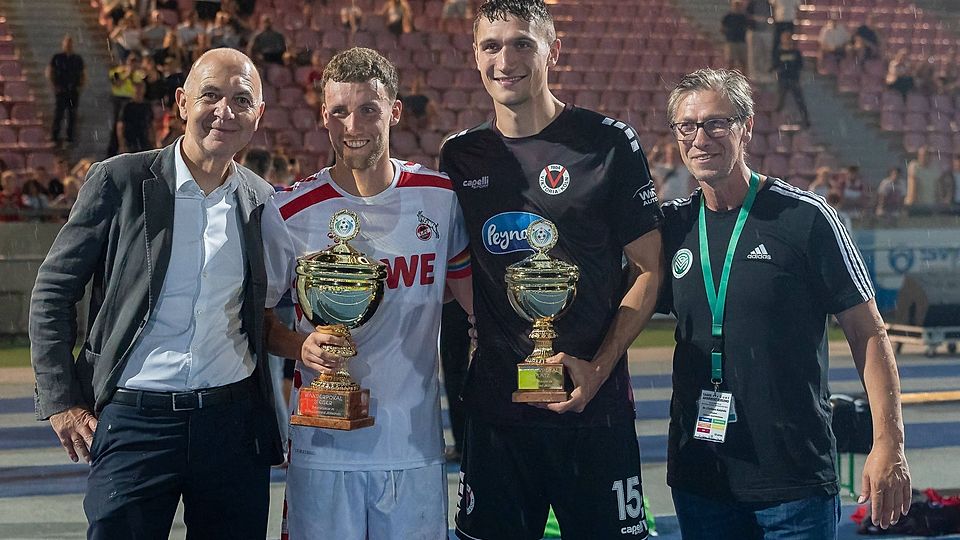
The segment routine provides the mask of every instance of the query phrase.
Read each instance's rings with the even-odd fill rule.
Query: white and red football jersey
[[[455,193],[447,176],[412,162],[393,161],[395,177],[387,189],[371,197],[356,197],[339,188],[326,169],[284,191],[277,193],[266,205],[261,223],[268,280],[266,307],[274,307],[296,282],[296,258],[331,246],[328,223],[333,214],[346,208],[359,216],[360,234],[349,244],[372,259],[381,261],[388,266],[383,298],[375,314],[361,327],[351,332],[359,353],[347,363],[352,376],[363,388],[370,388],[370,414],[376,418],[375,426],[351,431],[341,431],[291,426],[291,461],[302,467],[332,470],[398,470],[442,463],[444,446],[440,410],[437,345],[445,280],[470,276],[468,239]],[[292,403],[296,403],[298,388],[311,382],[317,374],[298,361]],[[299,316],[298,330],[307,334],[314,329],[310,322]]]

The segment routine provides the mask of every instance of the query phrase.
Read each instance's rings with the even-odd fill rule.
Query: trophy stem
[[[526,363],[541,364],[548,358],[555,354],[552,345],[553,340],[557,337],[550,320],[537,318],[534,322],[533,329],[529,336],[534,343],[534,350],[525,360]]]
[[[349,391],[355,391],[360,390],[360,386],[352,378],[347,370],[345,361],[334,374],[320,374],[310,385],[314,389]],[[325,351],[349,359],[357,354],[348,328],[341,324],[326,326],[317,326],[317,332],[344,337],[348,341],[348,346],[326,345],[321,346]]]

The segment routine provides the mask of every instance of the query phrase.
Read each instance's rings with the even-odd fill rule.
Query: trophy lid
[[[334,281],[359,281],[383,279],[386,274],[385,265],[378,261],[373,261],[347,243],[359,233],[358,215],[347,210],[341,210],[333,215],[329,223],[330,235],[334,240],[334,244],[326,249],[298,258],[297,274],[311,276],[315,279]]]
[[[532,255],[520,261],[509,266],[506,270],[506,279],[508,283],[526,286],[545,286],[565,284],[575,284],[579,277],[579,269],[574,265],[548,256],[546,252],[556,245],[558,237],[556,226],[548,220],[540,219],[530,224],[526,230],[526,236],[529,244],[537,252]]]

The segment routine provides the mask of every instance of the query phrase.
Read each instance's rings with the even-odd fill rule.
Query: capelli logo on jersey
[[[541,171],[539,178],[539,183],[541,190],[550,195],[557,195],[565,191],[568,187],[570,183],[570,175],[565,166],[558,164],[550,164]]]
[[[434,237],[440,240],[439,227],[437,223],[424,215],[422,210],[417,213],[418,220],[419,222],[416,229],[416,235],[420,240],[427,241]]]
[[[483,245],[491,254],[500,255],[520,251],[533,251],[526,238],[526,228],[535,221],[543,218],[539,215],[527,212],[514,212],[498,213],[490,218],[483,224],[482,235]]]
[[[462,182],[462,186],[474,189],[484,189],[488,187],[490,182],[489,176],[485,175],[481,177],[476,179],[465,180]]]
[[[648,531],[645,523],[641,522],[640,524],[635,525],[621,528],[621,535],[631,535],[638,536]]]

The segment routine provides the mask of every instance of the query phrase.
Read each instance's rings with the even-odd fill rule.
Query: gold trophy
[[[324,250],[298,258],[296,287],[300,306],[304,315],[319,331],[345,337],[348,346],[323,345],[324,350],[346,358],[355,357],[356,351],[348,329],[359,327],[374,314],[382,298],[386,268],[382,263],[372,261],[348,244],[360,232],[358,215],[344,209],[332,215],[329,226],[334,244]],[[321,374],[308,386],[300,390],[297,408],[290,421],[296,425],[348,430],[371,426],[375,419],[369,415],[369,389],[362,389],[351,377],[344,364],[335,374]]]
[[[556,226],[548,220],[540,219],[530,224],[526,230],[527,241],[536,253],[508,267],[505,278],[508,298],[512,307],[521,317],[534,323],[530,336],[534,344],[534,350],[523,362],[518,364],[518,390],[512,394],[512,402],[531,402],[548,403],[565,401],[570,397],[564,388],[564,368],[563,364],[545,363],[545,359],[554,355],[552,344],[557,335],[553,328],[552,321],[562,316],[575,298],[579,269],[574,265],[549,257],[546,252],[555,246],[558,236]]]

